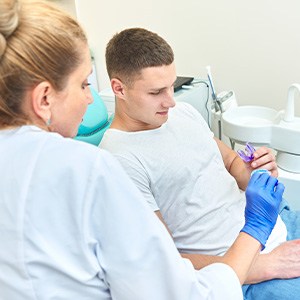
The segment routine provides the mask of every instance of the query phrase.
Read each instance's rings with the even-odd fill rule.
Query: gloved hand
[[[241,231],[250,235],[262,244],[262,251],[265,247],[265,244],[275,225],[279,212],[279,208],[284,190],[284,185],[278,182],[276,178],[272,177],[266,173],[254,173],[251,177],[246,192],[245,224]]]

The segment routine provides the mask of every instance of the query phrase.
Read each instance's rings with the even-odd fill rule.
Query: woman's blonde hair
[[[70,16],[53,5],[43,1],[31,0],[1,0],[0,5],[0,128],[6,126],[17,126],[22,125],[28,122],[26,114],[22,110],[23,101],[26,90],[33,87],[43,81],[48,81],[56,90],[61,91],[64,87],[69,75],[77,68],[81,61],[80,45],[79,41],[87,42],[86,36],[79,24]]]

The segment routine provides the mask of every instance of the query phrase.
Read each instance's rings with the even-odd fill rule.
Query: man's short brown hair
[[[161,37],[155,33],[142,28],[131,28],[122,31],[114,35],[107,45],[106,50],[106,65],[108,74],[110,78],[117,78],[127,84],[132,84],[134,80],[138,77],[143,69],[149,67],[153,67],[166,65],[170,65],[174,60],[174,54],[172,49],[168,43]]]

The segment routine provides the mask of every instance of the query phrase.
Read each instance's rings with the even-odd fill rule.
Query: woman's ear
[[[120,80],[116,78],[112,78],[111,81],[111,86],[112,90],[114,93],[116,97],[123,99],[125,98],[124,88],[124,84]]]
[[[32,90],[31,97],[32,106],[35,113],[35,114],[47,124],[51,118],[51,104],[52,106],[50,94],[52,87],[50,83],[45,81],[40,83]]]

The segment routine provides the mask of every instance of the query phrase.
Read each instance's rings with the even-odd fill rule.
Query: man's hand
[[[273,250],[269,253],[259,255],[259,256],[248,275],[246,283],[257,283],[263,281],[274,279],[286,279],[298,277],[300,276],[300,239],[285,242],[278,246]]]
[[[279,278],[284,279],[298,277],[300,276],[300,239],[288,241],[282,244],[269,253],[271,261],[270,260],[271,266],[271,270],[272,268],[274,274],[273,278]]]
[[[253,159],[249,164],[250,168],[254,169],[252,170],[259,169],[265,169],[271,172],[271,176],[276,177],[278,177],[278,172],[277,165],[275,160],[275,156],[272,152],[272,150],[266,147],[262,147],[258,149],[253,153],[254,157],[254,161]]]
[[[248,184],[252,171],[256,169],[265,169],[269,171],[273,177],[278,177],[278,172],[277,165],[275,160],[275,156],[272,151],[272,150],[266,147],[262,147],[253,152],[254,159],[249,162],[244,162],[235,151],[230,148],[224,143],[215,137],[214,139],[217,144],[223,159],[224,164],[229,173],[234,177],[240,189],[245,190]]]

